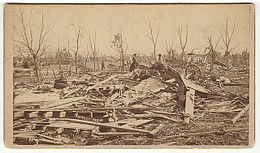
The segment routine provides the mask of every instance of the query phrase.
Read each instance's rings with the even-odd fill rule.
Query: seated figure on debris
[[[137,62],[136,55],[135,53],[132,59],[132,63],[130,67],[130,72],[132,72],[137,68],[139,64]]]
[[[63,72],[64,71],[60,71],[59,75],[60,73],[60,78],[56,79],[54,82],[54,88],[58,89],[62,89],[66,87],[67,87],[67,79],[64,77]]]
[[[155,64],[154,63],[150,69],[154,69],[159,71],[160,70],[164,70],[164,65],[162,63],[161,58],[161,54],[159,54],[158,56],[158,60]]]

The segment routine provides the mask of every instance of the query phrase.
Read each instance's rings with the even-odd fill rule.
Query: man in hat
[[[134,71],[138,66],[139,64],[137,62],[137,58],[135,53],[132,59],[132,63],[130,67],[130,72]]]

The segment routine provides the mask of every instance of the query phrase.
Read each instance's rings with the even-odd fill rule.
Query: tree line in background
[[[23,11],[19,11],[18,15],[19,23],[15,26],[15,31],[18,37],[15,41],[18,47],[18,52],[21,53],[20,56],[14,58],[21,58],[22,57],[25,62],[23,66],[28,67],[33,66],[36,76],[39,77],[39,73],[40,67],[44,65],[47,66],[51,64],[56,65],[61,69],[61,65],[73,65],[77,75],[79,66],[86,66],[90,63],[92,63],[92,70],[96,72],[98,65],[101,62],[107,61],[108,59],[113,60],[114,57],[107,57],[101,54],[97,44],[97,36],[96,29],[88,30],[86,42],[87,48],[84,54],[79,52],[80,47],[79,42],[82,38],[82,31],[80,25],[77,29],[73,43],[68,35],[67,41],[68,43],[66,47],[61,49],[59,45],[59,39],[58,41],[57,50],[52,54],[48,53],[49,45],[47,40],[50,32],[55,25],[55,23],[46,23],[43,11],[40,16],[40,23],[33,23],[32,18],[32,9],[29,16],[25,17]],[[218,58],[224,59],[229,69],[230,65],[239,66],[240,64],[249,65],[249,55],[246,49],[239,54],[237,53],[229,54],[237,48],[233,46],[234,35],[236,27],[235,19],[231,25],[228,18],[227,18],[224,25],[219,28],[219,36],[213,39],[213,36],[209,35],[207,40],[208,46],[205,47],[204,53],[209,59],[210,68],[212,69],[214,61]],[[194,51],[194,48],[191,52],[187,52],[187,47],[189,40],[189,26],[179,24],[177,28],[177,34],[179,47],[181,50],[180,54],[177,53],[173,46],[174,35],[172,35],[170,40],[165,41],[165,53],[164,57],[165,61],[173,64],[176,63],[180,63],[179,66],[183,68],[187,62],[186,56]],[[110,45],[112,49],[118,53],[119,63],[119,69],[124,71],[131,61],[131,55],[127,54],[128,50],[128,45],[126,37],[123,32],[123,30],[119,30],[111,39]],[[147,24],[147,37],[150,41],[152,46],[152,56],[145,56],[147,58],[142,60],[144,61],[149,58],[148,63],[152,61],[157,62],[157,55],[158,41],[160,32],[159,25],[155,26],[149,21]],[[224,47],[224,55],[220,56],[220,50],[216,49],[221,42]],[[74,44],[75,48],[70,48],[71,44]],[[140,56],[140,60],[144,56]]]

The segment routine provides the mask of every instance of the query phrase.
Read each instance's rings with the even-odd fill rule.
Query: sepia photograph
[[[255,32],[254,5],[249,3],[231,4],[198,4],[193,4],[6,4],[4,12],[4,116],[5,145],[12,148],[63,148],[67,147],[78,148],[171,148],[244,148],[253,147],[255,138],[254,95],[254,76]]]

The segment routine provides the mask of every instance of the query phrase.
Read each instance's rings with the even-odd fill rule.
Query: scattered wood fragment
[[[45,109],[46,109],[49,108],[47,109],[53,108],[64,105],[75,102],[81,100],[85,99],[85,97],[75,97],[73,98],[63,99],[58,102],[55,103],[50,105],[45,105],[40,108]]]
[[[171,115],[180,116],[182,114],[174,113],[166,112],[154,110],[150,110],[150,112],[157,113],[158,114]]]
[[[113,128],[121,130],[136,132],[141,132],[143,133],[150,134],[150,131],[145,130],[137,129],[126,127],[119,126],[108,124],[95,122],[82,120],[73,119],[65,118],[54,118],[51,120],[62,121],[68,121],[77,123],[86,124],[97,126],[107,127],[109,128]]]
[[[225,133],[232,132],[243,131],[247,131],[250,129],[246,128],[239,128],[235,129],[231,129],[218,131],[209,131],[205,132],[191,133],[184,134],[174,135],[168,136],[164,138],[161,139],[166,140],[179,137],[188,137],[193,136],[206,135],[210,134]]]
[[[249,108],[249,104],[241,110],[231,121],[233,122],[233,125],[236,121],[237,123],[237,119],[238,121],[239,119]]]
[[[228,86],[239,86],[248,85],[245,83],[224,83],[221,85]]]
[[[142,135],[142,133],[138,132],[107,132],[105,133],[94,133],[94,135],[101,136],[118,136],[133,135]]]
[[[155,129],[150,132],[151,135],[155,135],[156,134],[163,128],[164,128],[165,125],[163,124],[159,124]]]
[[[64,145],[64,143],[62,142],[55,141],[43,138],[39,138],[41,139],[38,139],[38,143],[41,144],[47,144],[60,145]]]
[[[116,77],[118,76],[116,75],[114,75],[102,81],[98,82],[94,85],[92,86],[88,86],[84,87],[83,90],[84,92],[85,90],[85,94],[89,93],[87,92],[98,87],[99,86],[100,86],[105,83],[106,83]],[[63,96],[64,99],[78,91],[82,89],[82,88],[77,88],[79,89],[76,89],[70,92]]]
[[[144,111],[148,114],[141,114],[129,115],[129,117],[140,118],[162,118],[173,122],[177,122],[178,123],[183,121],[177,119],[171,118],[161,114],[155,114],[148,111]]]

